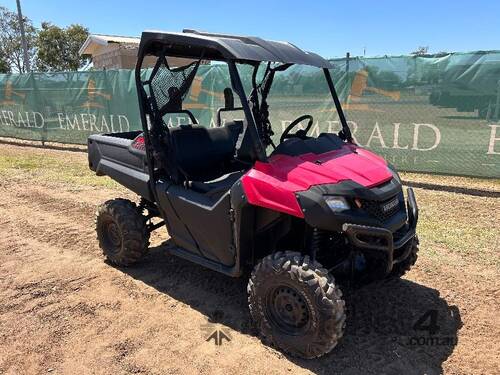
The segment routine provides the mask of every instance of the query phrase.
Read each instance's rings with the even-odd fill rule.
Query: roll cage
[[[329,62],[316,54],[302,50],[290,43],[264,40],[260,38],[207,33],[193,30],[185,30],[181,33],[150,31],[143,31],[139,48],[135,76],[139,99],[141,120],[143,129],[150,177],[154,176],[156,171],[163,169],[170,173],[176,173],[166,165],[162,165],[162,160],[168,160],[170,145],[169,129],[163,123],[163,115],[170,113],[187,113],[195,125],[197,121],[190,112],[182,108],[182,102],[191,85],[201,60],[227,62],[232,89],[239,97],[245,117],[241,136],[236,147],[237,151],[246,148],[246,162],[267,161],[266,146],[273,145],[267,98],[276,72],[285,70],[295,64],[311,65],[322,69],[338,114],[342,129],[338,135],[344,140],[351,143],[352,137],[329,71],[332,66]],[[247,64],[253,66],[252,83],[252,90],[248,98],[246,94],[236,64]],[[145,57],[150,55],[156,56],[157,60],[149,79],[144,81],[140,75]],[[185,58],[195,60],[186,66],[171,68],[168,64],[167,57]],[[257,74],[263,62],[267,62],[261,82],[257,82]],[[155,178],[151,178],[149,183],[154,183]]]

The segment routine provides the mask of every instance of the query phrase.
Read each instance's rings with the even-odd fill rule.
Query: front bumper
[[[407,246],[403,252],[399,252],[395,257],[395,252],[402,248],[415,238],[416,232],[416,227],[418,220],[418,208],[413,190],[410,188],[407,189],[407,202],[408,224],[403,228],[407,231],[396,238],[390,230],[383,228],[347,223],[343,224],[342,229],[346,235],[351,245],[355,246],[356,248],[380,252],[384,257],[386,261],[386,275],[390,272],[394,265],[405,260],[411,252],[411,246]]]

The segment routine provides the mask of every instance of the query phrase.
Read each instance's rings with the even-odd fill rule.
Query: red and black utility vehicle
[[[139,195],[139,204],[123,199],[109,200],[99,207],[96,222],[99,243],[109,261],[118,265],[131,265],[147,253],[150,232],[165,225],[174,245],[168,249],[173,254],[232,277],[249,275],[248,294],[250,313],[263,339],[290,354],[307,358],[317,357],[329,352],[343,335],[345,323],[345,308],[338,282],[345,280],[370,280],[403,275],[416,261],[418,246],[416,231],[418,212],[413,190],[407,189],[405,198],[400,178],[394,168],[377,155],[354,143],[330,74],[330,63],[316,54],[304,51],[289,43],[263,40],[259,38],[214,34],[186,30],[180,33],[146,31],[142,35],[135,74],[143,131],[89,136],[88,153],[90,168],[99,175],[107,175]],[[331,109],[336,111],[342,128],[339,133],[310,134],[314,118],[309,114],[303,114],[287,126],[276,145],[269,116],[273,109],[268,100],[274,77],[294,65],[304,65],[318,69],[331,97]],[[200,64],[209,62],[227,65],[231,85],[222,92],[226,105],[218,110],[216,127],[200,126],[193,113],[183,106]],[[190,118],[190,124],[173,127],[167,126],[167,117],[181,112]],[[243,119],[221,122],[221,117],[235,111],[243,112]],[[144,78],[141,70],[146,57],[157,62]],[[184,58],[185,65],[172,67],[172,58]],[[242,67],[253,74],[243,82],[240,73]],[[241,105],[235,106],[235,96]]]

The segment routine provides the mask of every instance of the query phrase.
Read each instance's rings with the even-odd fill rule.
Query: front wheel
[[[416,262],[418,257],[419,245],[419,240],[416,235],[413,240],[409,241],[409,242],[406,246],[410,247],[409,249],[409,253],[406,259],[394,265],[392,270],[389,275],[389,277],[399,278],[406,274],[412,267]]]
[[[278,252],[264,258],[254,269],[248,284],[249,304],[250,312],[264,342],[275,346],[289,354],[304,358],[316,358],[332,350],[337,344],[343,334],[345,323],[345,304],[340,290],[336,285],[332,275],[317,262],[310,260],[309,256],[305,256],[297,252]]]

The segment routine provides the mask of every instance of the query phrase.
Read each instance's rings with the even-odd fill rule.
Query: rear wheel
[[[118,265],[125,266],[130,265],[138,261],[147,251],[149,244],[149,233],[146,227],[146,222],[145,218],[140,212],[134,202],[124,199],[116,199],[107,201],[98,208],[96,219],[96,228],[99,244],[104,254],[110,262]]]
[[[315,358],[331,351],[342,337],[345,324],[345,306],[340,289],[336,285],[333,277],[319,263],[311,261],[309,257],[296,252],[279,252],[266,257],[256,266],[248,283],[249,303],[250,312],[264,342],[271,344],[292,355],[304,358]]]

